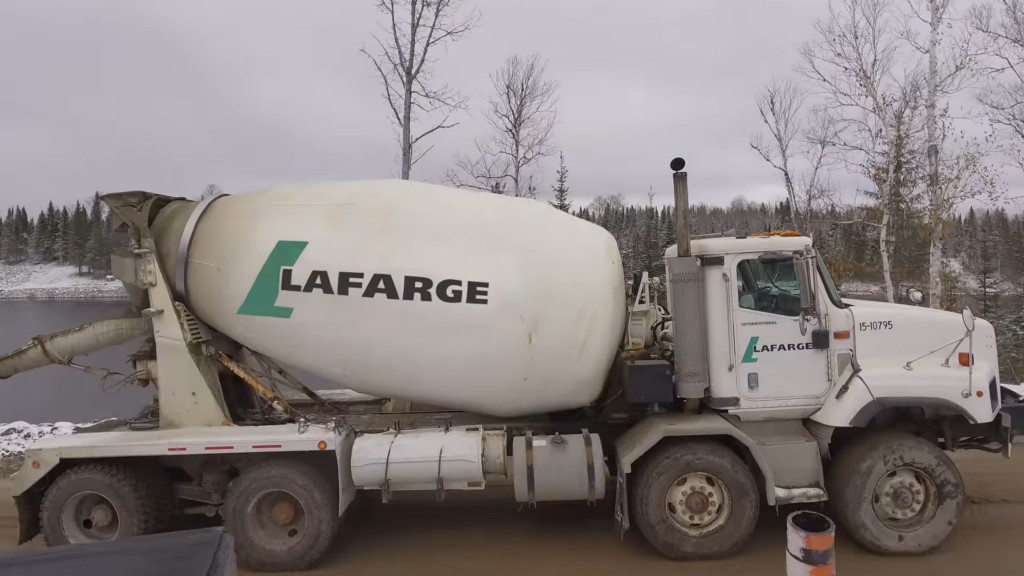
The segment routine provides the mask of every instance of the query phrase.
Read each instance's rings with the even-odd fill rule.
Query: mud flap
[[[1015,433],[1014,426],[1020,427],[1024,426],[1024,414],[1019,409],[1024,407],[1024,406],[1016,406],[1012,408],[1004,408],[999,412],[1000,420],[1000,441],[1002,444],[1002,455],[1006,458],[1011,458],[1011,449]],[[1012,417],[1016,412],[1017,418]]]
[[[30,541],[40,532],[40,520],[39,516],[40,508],[40,496],[34,491],[29,491],[13,497],[17,509],[19,525],[19,535],[18,544],[20,545]]]
[[[616,526],[621,539],[630,526],[629,522],[627,480],[627,476],[623,466],[619,465],[616,480],[616,492],[614,516],[615,516]]]

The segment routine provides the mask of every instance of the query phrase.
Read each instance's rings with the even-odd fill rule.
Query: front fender
[[[840,386],[831,392],[820,410],[810,417],[813,421],[835,427],[866,426],[878,413],[888,408],[903,407],[919,407],[929,415],[960,414],[970,423],[988,423],[996,418],[1000,403],[997,377],[990,366],[980,365],[974,367],[971,386],[967,384],[962,368],[945,368],[865,370],[851,380],[846,391]]]
[[[852,420],[865,406],[871,404],[874,400],[871,392],[862,378],[858,375],[842,386],[836,387],[830,392],[821,408],[809,418],[821,424],[834,427],[846,427],[853,426]]]

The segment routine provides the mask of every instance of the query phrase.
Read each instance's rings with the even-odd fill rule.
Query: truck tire
[[[746,463],[725,445],[709,440],[672,441],[653,450],[643,458],[635,475],[631,497],[634,522],[651,545],[665,556],[675,559],[707,559],[728,556],[739,551],[748,540],[756,525],[760,509],[759,493],[752,473]]]
[[[858,544],[871,551],[883,554],[918,554],[928,552],[941,544],[952,531],[962,512],[966,499],[962,476],[952,461],[939,447],[924,439],[905,432],[884,432],[865,437],[839,453],[829,472],[827,484],[837,522]]]
[[[136,468],[150,493],[156,513],[156,520],[153,532],[161,532],[168,531],[173,528],[172,523],[177,512],[177,500],[171,480],[164,469],[157,464],[143,465]]]
[[[313,565],[329,547],[337,532],[339,521],[336,483],[330,482],[321,471],[304,462],[292,460],[271,460],[259,463],[247,469],[229,485],[222,510],[225,526],[234,537],[236,554],[240,565],[250,570],[262,572],[275,571],[303,571]]]
[[[129,466],[121,464],[89,463],[76,466],[62,473],[48,488],[43,498],[40,509],[41,531],[48,546],[106,541],[154,533],[161,522],[155,499],[143,476]]]

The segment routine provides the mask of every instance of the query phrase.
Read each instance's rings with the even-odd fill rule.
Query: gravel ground
[[[341,533],[321,562],[303,576],[325,576],[341,574],[434,576],[484,572],[500,576],[561,576],[569,572],[598,576],[701,574],[705,576],[785,574],[785,517],[792,509],[763,509],[758,528],[748,545],[733,558],[704,562],[674,562],[657,555],[634,529],[620,540],[613,527],[611,497],[592,507],[577,503],[543,504],[535,510],[516,505],[508,488],[483,493],[451,492],[444,503],[434,502],[434,494],[397,493],[394,503],[384,505],[375,497],[359,499],[346,514]],[[1024,524],[1024,495],[1020,480],[1024,475],[1024,456],[1008,460],[996,455],[973,452],[958,452],[953,455],[964,477],[971,503],[953,536],[942,548],[924,556],[881,556],[865,552],[837,531],[837,570],[845,575],[927,574],[931,576],[962,576],[969,573],[1020,574],[1022,564],[1016,551]],[[41,537],[18,548],[15,509],[0,483],[0,552],[42,549]]]

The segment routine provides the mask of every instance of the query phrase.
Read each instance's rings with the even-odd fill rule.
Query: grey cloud
[[[379,17],[371,0],[328,1],[208,0],[201,2],[60,1],[0,2],[0,204],[21,203],[38,212],[47,198],[69,202],[98,190],[148,189],[173,194],[196,195],[211,181],[232,192],[288,181],[390,177],[397,173],[393,129],[370,65],[358,51],[376,29]],[[488,75],[507,55],[537,52],[549,59],[549,71],[560,83],[559,121],[554,143],[569,159],[571,189],[578,204],[598,195],[620,193],[639,201],[653,185],[660,203],[670,200],[669,158],[680,153],[689,159],[693,200],[724,204],[739,194],[751,199],[778,199],[783,194],[776,175],[747,148],[748,135],[758,126],[752,98],[769,78],[789,73],[798,47],[825,6],[820,0],[769,2],[528,0],[500,2],[477,0],[484,19],[475,34],[439,57],[437,76],[471,97],[472,115],[464,115],[459,126],[434,139],[435,149],[414,169],[413,178],[438,182],[455,153],[486,132],[479,112],[488,94]],[[554,161],[543,167],[545,194],[553,179]]]

